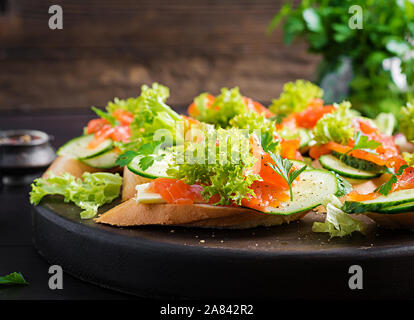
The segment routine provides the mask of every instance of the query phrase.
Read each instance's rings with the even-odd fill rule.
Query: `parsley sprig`
[[[392,190],[393,186],[398,180],[398,176],[402,175],[404,171],[408,166],[409,165],[402,165],[395,173],[395,168],[388,168],[386,169],[386,173],[388,173],[392,175],[390,179],[386,182],[375,189],[374,191],[382,195],[388,195]]]
[[[280,156],[279,154],[275,154],[271,152],[269,152],[270,157],[274,161],[275,165],[271,164],[273,163],[268,163],[269,166],[288,183],[290,194],[290,199],[292,202],[293,198],[292,183],[307,167],[307,165],[305,165],[301,168],[297,170],[293,170],[291,171],[293,164],[289,159],[285,159]]]
[[[23,275],[19,272],[14,272],[4,276],[0,276],[0,285],[4,285],[23,284],[28,284],[28,282],[24,279]]]
[[[139,160],[139,165],[142,170],[146,170],[153,165],[155,161],[160,161],[164,158],[165,154],[163,153],[160,154],[156,151],[162,142],[162,141],[158,142],[149,142],[142,145],[137,151],[129,150],[119,156],[116,161],[116,164],[122,167],[128,165],[136,156],[143,155]]]
[[[280,141],[274,141],[273,136],[273,135],[268,132],[264,132],[261,136],[261,143],[262,147],[265,152],[274,151],[277,146],[278,146],[279,142]]]
[[[359,130],[354,136],[354,144],[353,148],[348,151],[341,156],[341,159],[353,151],[358,149],[359,150],[363,150],[371,153],[376,154],[376,148],[382,144],[374,140],[369,140],[368,136],[363,135]]]

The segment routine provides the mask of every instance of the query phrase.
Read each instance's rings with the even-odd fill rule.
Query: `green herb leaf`
[[[22,274],[19,272],[14,272],[4,276],[0,276],[0,285],[4,285],[23,284],[29,284],[24,278]]]
[[[140,159],[140,166],[144,171],[154,163],[154,158],[151,163],[152,156],[157,152],[157,148],[162,144],[162,141],[151,141],[140,146],[137,151],[129,150],[125,152],[116,159],[116,164],[120,166],[125,166],[129,164],[135,157],[139,155],[143,155],[147,156]]]
[[[261,144],[264,151],[267,152],[272,151],[270,152],[275,152],[276,147],[279,145],[279,141],[274,141],[273,136],[273,135],[268,132],[266,132],[262,134],[261,139]]]
[[[275,155],[274,153],[270,152],[269,153],[269,154],[273,161],[275,162],[276,166],[271,163],[268,163],[269,166],[288,183],[289,187],[290,195],[291,202],[293,199],[292,184],[295,179],[307,168],[307,164],[298,170],[291,171],[293,164],[289,159],[284,159],[279,155]]]
[[[118,156],[115,163],[121,167],[128,165],[138,154],[138,152],[130,150],[129,150],[124,153]]]
[[[145,171],[146,170],[153,165],[155,161],[161,161],[165,155],[166,154],[161,154],[159,155],[150,155],[143,157],[139,160],[139,165],[141,169]]]
[[[369,140],[368,136],[362,135],[361,131],[357,131],[354,137],[354,147],[350,150],[343,154],[341,157],[342,158],[353,151],[358,149],[361,150],[376,154],[376,153],[375,149],[382,144],[374,140]]]
[[[388,195],[392,190],[393,186],[398,180],[397,176],[398,176],[402,175],[404,171],[408,166],[409,165],[403,165],[395,172],[394,168],[387,168],[387,173],[388,173],[392,174],[391,178],[386,182],[378,187],[374,191],[382,195]]]

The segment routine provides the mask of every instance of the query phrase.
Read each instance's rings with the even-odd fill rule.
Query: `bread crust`
[[[163,204],[140,204],[136,203],[135,199],[129,199],[101,215],[95,219],[96,222],[106,224],[117,226],[163,225],[180,225],[190,227],[223,228],[250,228],[258,226],[267,226],[278,225],[296,220],[304,216],[306,213],[295,214],[286,216],[280,215],[264,214],[251,209],[238,207],[221,207],[204,204],[183,205]]]
[[[122,196],[122,201],[125,201],[135,197],[136,193],[136,188],[135,190],[136,185],[147,183],[152,181],[151,179],[139,176],[131,171],[125,166],[123,170],[123,175]]]
[[[84,172],[88,172],[92,173],[99,172],[104,172],[121,173],[122,171],[120,167],[116,167],[111,169],[103,169],[95,168],[91,167],[80,161],[76,159],[62,156],[58,156],[47,169],[42,176],[42,178],[47,178],[50,172],[56,175],[61,175],[65,173],[69,173],[75,177],[80,178]]]
[[[42,176],[43,178],[47,177],[50,172],[56,175],[61,175],[64,173],[68,173],[76,177],[81,177],[84,172],[91,172],[91,173],[95,172],[102,171],[101,169],[94,168],[87,165],[76,159],[66,157],[62,156],[58,156],[52,163]]]

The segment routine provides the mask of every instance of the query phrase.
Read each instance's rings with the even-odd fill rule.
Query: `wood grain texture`
[[[278,11],[283,1],[259,0],[229,0],[223,1],[201,0],[188,1],[184,0],[171,1],[165,0],[142,1],[122,0],[65,1],[61,0],[14,0],[9,2],[8,10],[0,16],[0,109],[30,110],[41,108],[55,108],[101,106],[115,96],[122,97],[135,96],[141,84],[156,81],[169,85],[172,93],[170,101],[171,105],[187,105],[198,93],[209,90],[216,94],[220,87],[239,85],[243,93],[264,102],[268,102],[279,94],[284,82],[298,78],[312,78],[317,59],[307,54],[304,43],[296,43],[289,47],[282,44],[280,29],[271,36],[265,34],[266,27],[274,14]],[[59,3],[63,9],[63,30],[48,30],[48,6]]]

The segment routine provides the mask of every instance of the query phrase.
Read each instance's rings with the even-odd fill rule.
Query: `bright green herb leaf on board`
[[[23,275],[19,272],[14,272],[4,276],[0,276],[0,285],[7,285],[24,284],[28,284],[28,282],[24,279]]]

